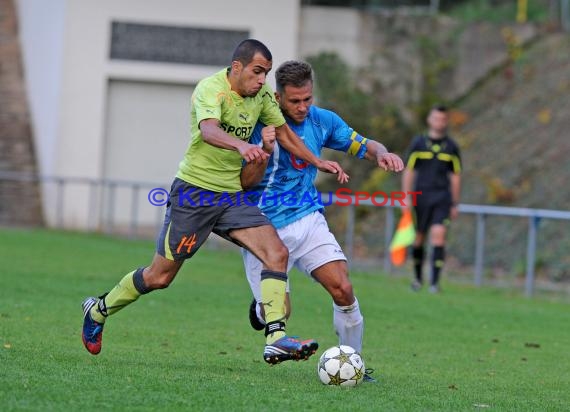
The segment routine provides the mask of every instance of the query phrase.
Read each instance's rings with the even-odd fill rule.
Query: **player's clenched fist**
[[[263,151],[269,154],[272,154],[274,149],[276,138],[276,130],[274,126],[267,126],[262,129],[261,133],[262,137],[262,147]]]

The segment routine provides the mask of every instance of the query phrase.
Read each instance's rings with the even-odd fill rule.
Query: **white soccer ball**
[[[357,385],[362,382],[365,372],[365,365],[359,353],[351,347],[346,345],[342,345],[329,348],[320,357],[317,370],[321,382],[326,385],[343,386],[348,387]]]

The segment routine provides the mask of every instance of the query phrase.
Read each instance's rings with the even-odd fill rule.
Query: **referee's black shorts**
[[[422,194],[417,196],[415,208],[416,216],[416,231],[423,233],[427,233],[431,225],[436,224],[441,224],[448,225],[452,203],[451,193],[448,191],[428,191],[422,190]]]
[[[228,235],[231,230],[272,224],[254,202],[250,202],[243,192],[232,193],[222,192],[214,192],[193,186],[177,177],[172,184],[163,227],[157,240],[157,253],[170,260],[178,261],[190,258],[202,245],[207,239],[210,233],[213,232],[230,241],[237,243]]]

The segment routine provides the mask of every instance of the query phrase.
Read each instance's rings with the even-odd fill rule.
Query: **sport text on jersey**
[[[226,123],[221,123],[220,127],[227,133],[236,137],[241,138],[249,138],[252,132],[253,128],[252,126],[238,126],[230,125]]]

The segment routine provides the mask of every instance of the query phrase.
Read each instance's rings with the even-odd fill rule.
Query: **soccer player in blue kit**
[[[280,237],[289,250],[287,273],[295,265],[298,269],[314,279],[324,287],[333,299],[333,324],[341,344],[348,345],[361,352],[363,333],[363,318],[349,278],[346,258],[334,236],[330,231],[323,214],[324,209],[314,182],[317,175],[315,167],[297,159],[276,142],[276,128],[258,123],[253,133],[251,143],[260,145],[264,151],[272,154],[264,163],[245,164],[240,175],[243,189],[253,193],[252,198],[276,228]],[[276,98],[289,126],[315,155],[319,156],[323,147],[345,152],[361,159],[368,159],[387,171],[401,172],[404,167],[403,161],[396,155],[388,152],[382,144],[360,135],[351,128],[335,113],[312,105],[313,99],[312,67],[307,63],[299,61],[287,61],[276,70]],[[254,329],[272,333],[264,321],[264,306],[271,307],[275,302],[262,302],[260,284],[262,264],[254,254],[244,249],[242,253],[247,277],[254,297],[250,307],[250,321]],[[288,289],[285,303],[287,319],[291,311]],[[375,381],[367,373],[364,380]]]
[[[287,250],[269,221],[255,204],[245,204],[239,201],[242,192],[241,179],[242,162],[261,162],[270,156],[259,147],[248,142],[258,118],[275,126],[279,132],[280,143],[324,171],[335,173],[341,183],[346,177],[341,167],[335,162],[318,160],[288,127],[270,88],[265,84],[267,75],[272,68],[272,55],[268,48],[258,40],[246,39],[237,46],[233,54],[230,66],[199,82],[192,96],[190,141],[173,183],[163,226],[157,241],[155,254],[150,265],[129,272],[109,292],[97,297],[89,297],[82,302],[83,318],[82,341],[88,352],[96,356],[101,351],[103,329],[108,318],[150,292],[168,287],[176,277],[184,262],[191,259],[212,232],[253,252],[264,261],[262,293],[266,301],[284,301],[286,293],[286,274]],[[306,359],[316,351],[318,343],[312,339],[301,340],[286,335],[282,319],[286,317],[284,305],[266,309],[268,325],[274,325],[266,336],[263,358],[267,363],[274,364],[289,360]],[[211,198],[210,203],[203,203],[203,198]]]

